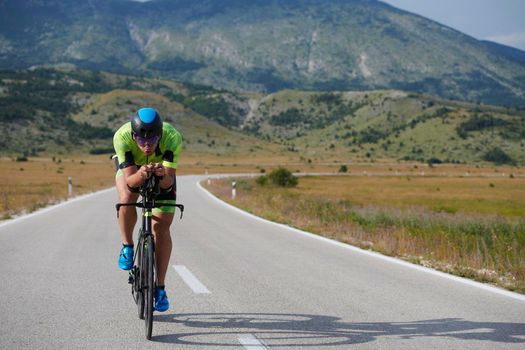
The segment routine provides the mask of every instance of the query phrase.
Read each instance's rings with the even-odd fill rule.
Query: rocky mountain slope
[[[423,92],[448,98],[502,105],[525,106],[525,52],[498,45],[480,41],[425,18],[402,11],[376,0],[255,0],[251,1],[237,0],[157,0],[141,3],[128,0],[0,0],[0,67],[12,69],[37,65],[67,62],[83,67],[135,74],[150,74],[229,89],[274,92],[285,88],[332,91],[345,90],[398,89],[408,91]]]

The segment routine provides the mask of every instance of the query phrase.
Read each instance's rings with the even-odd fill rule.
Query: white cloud
[[[511,33],[499,35],[493,35],[486,38],[488,40],[492,41],[509,46],[515,47],[525,51],[525,31],[520,31],[518,32]]]

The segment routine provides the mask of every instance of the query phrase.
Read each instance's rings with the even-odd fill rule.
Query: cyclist
[[[118,159],[119,166],[116,175],[116,186],[120,203],[135,203],[138,198],[138,189],[150,176],[154,175],[160,178],[160,186],[161,192],[157,198],[157,203],[168,203],[175,204],[176,194],[176,170],[182,146],[182,136],[172,125],[163,122],[158,112],[154,108],[146,107],[140,109],[131,117],[131,121],[126,123],[117,130],[113,139],[113,143]],[[152,226],[156,248],[155,252],[157,271],[157,285],[155,289],[155,310],[161,312],[168,310],[169,304],[165,289],[165,278],[169,263],[172,247],[170,228],[174,215],[175,207],[167,206],[153,209]],[[120,209],[119,224],[123,243],[118,262],[119,267],[124,270],[130,270],[133,265],[133,232],[137,219],[136,207],[125,206]]]

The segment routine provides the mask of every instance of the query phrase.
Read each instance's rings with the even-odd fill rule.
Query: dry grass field
[[[68,198],[68,177],[72,178],[74,196],[114,186],[114,166],[107,155],[93,155],[77,154],[34,157],[30,157],[25,161],[19,161],[14,157],[0,157],[0,220],[27,213]],[[185,153],[181,157],[178,174],[190,174],[247,173],[260,174],[262,169],[269,169],[280,164],[285,164],[290,160],[288,156],[258,154],[252,157],[240,156],[218,156],[205,153]],[[301,171],[333,172],[337,170],[337,166],[332,164],[311,166],[297,163],[297,169]]]
[[[73,195],[77,195],[90,192],[111,186],[112,182],[113,166],[107,156],[84,156],[62,157],[56,156],[55,158],[47,157],[30,158],[26,161],[16,161],[16,159],[4,158],[0,160],[0,218],[6,219],[12,216],[32,211],[56,202],[64,200],[68,197],[68,178],[72,177],[73,187]]]
[[[525,170],[519,168],[481,167],[458,165],[442,165],[431,167],[405,163],[369,163],[347,164],[351,182],[345,177],[328,179],[320,177],[301,182],[297,190],[309,195],[350,201],[360,204],[382,203],[388,200],[393,205],[405,206],[416,205],[451,212],[461,209],[468,212],[495,213],[505,215],[524,215],[523,206],[514,198],[522,198],[525,191],[523,184]],[[26,161],[18,161],[14,158],[0,158],[0,218],[4,219],[26,212],[30,212],[68,197],[68,176],[73,178],[73,195],[87,193],[112,186],[114,170],[108,155],[57,155],[45,157],[31,157]],[[206,153],[184,152],[181,158],[178,174],[247,173],[257,175],[283,164],[294,172],[313,173],[337,173],[343,163],[332,161],[310,163],[288,154],[257,154],[250,156],[219,156]],[[492,208],[488,208],[481,193],[492,196]],[[460,185],[455,178],[465,179]],[[331,186],[325,187],[325,182],[330,182]],[[425,196],[419,195],[423,191]]]
[[[254,179],[237,178],[237,197],[231,200],[231,179],[213,181],[208,188],[223,199],[254,214],[341,241],[401,258],[462,276],[496,284],[509,289],[525,293],[525,180],[522,169],[502,169],[454,167],[447,169],[447,175],[436,173],[445,169],[433,169],[434,175],[410,174],[409,167],[397,169],[397,175],[386,176],[383,168],[360,170],[360,176],[317,176],[300,178],[298,187],[284,188],[271,185],[259,186]]]
[[[345,201],[360,205],[387,205],[401,208],[422,207],[437,212],[455,213],[459,212],[520,217],[525,215],[525,177],[510,176],[481,177],[474,175],[458,177],[409,176],[391,176],[327,177],[318,177],[304,178],[291,192],[318,198]]]

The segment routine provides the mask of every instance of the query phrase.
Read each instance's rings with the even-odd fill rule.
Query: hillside
[[[150,105],[157,108],[166,121],[173,123],[183,134],[185,150],[195,153],[235,156],[252,152],[261,154],[277,152],[281,146],[235,131],[201,115],[176,100],[183,101],[186,95],[192,97],[211,94],[214,90],[209,88],[158,80],[66,68],[61,70],[40,69],[28,71],[0,71],[0,131],[3,136],[0,140],[3,155],[33,155],[59,153],[90,153],[95,154],[112,153],[112,139],[114,131],[121,125],[141,106]],[[207,111],[215,111],[212,105]]]
[[[320,92],[285,90],[270,94],[258,93],[239,93],[170,81],[64,68],[59,70],[45,69],[0,72],[0,131],[4,135],[0,142],[4,154],[12,155],[69,152],[112,153],[111,143],[113,132],[140,106],[149,105],[157,107],[166,120],[171,122],[183,133],[185,149],[190,152],[210,155],[249,157],[253,155],[276,157],[294,162],[365,162],[405,160],[433,163],[463,163],[474,164],[483,162],[517,165],[525,165],[525,109],[500,107],[441,99],[436,97],[393,90],[330,92]]]
[[[433,21],[395,8],[376,0],[258,0],[254,1],[234,0],[157,0],[141,3],[128,0],[24,0],[2,0],[0,4],[0,68],[10,69],[67,62],[81,67],[130,74],[146,74],[234,90],[272,92],[287,89],[335,91],[393,89],[425,93],[446,98],[513,106],[525,106],[525,52],[499,45],[480,41]]]
[[[281,140],[289,149],[306,158],[316,161],[341,157],[347,157],[362,161],[371,161],[385,159],[412,160],[430,163],[477,163],[483,161],[512,164],[525,164],[525,109],[506,108],[440,99],[432,96],[392,90],[356,92],[342,92],[320,93],[287,90],[261,97],[253,102],[254,109],[244,122],[243,128],[269,140]]]

